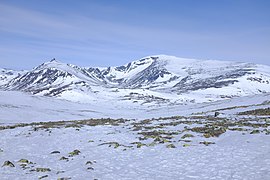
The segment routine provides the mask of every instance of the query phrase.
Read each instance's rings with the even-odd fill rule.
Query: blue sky
[[[53,58],[65,62],[83,66],[114,66],[121,65],[148,55],[165,54],[189,58],[227,60],[244,61],[270,65],[270,1],[266,0],[170,0],[80,0],[46,0],[42,1],[32,0],[23,1],[19,0],[0,0],[0,68],[29,69]]]

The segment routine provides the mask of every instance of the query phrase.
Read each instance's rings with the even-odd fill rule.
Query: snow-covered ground
[[[270,135],[269,122],[259,122],[268,126],[268,130],[257,128],[250,126],[246,130],[238,131],[228,130],[217,137],[207,137],[203,134],[194,132],[188,128],[201,127],[214,121],[208,121],[202,124],[190,120],[191,123],[185,122],[175,125],[169,123],[180,122],[187,119],[163,119],[142,123],[142,121],[134,120],[121,123],[115,125],[106,123],[102,125],[82,126],[69,126],[32,125],[10,129],[0,130],[0,164],[9,161],[16,167],[4,166],[0,168],[0,176],[2,180],[17,179],[56,179],[60,178],[67,179],[166,179],[191,179],[206,180],[211,179],[268,180],[270,177]],[[148,136],[141,136],[143,132],[150,133],[160,132],[160,134]],[[194,137],[183,138],[183,134],[192,133]],[[253,134],[253,129],[261,129],[259,133]],[[133,124],[141,122],[142,129],[138,131],[139,124]],[[168,123],[160,129],[161,123]]]
[[[83,103],[74,102],[50,97],[37,96],[26,93],[13,91],[0,91],[0,124],[25,123],[47,121],[74,120],[79,120],[91,118],[102,118],[106,117],[117,118],[140,119],[175,116],[181,115],[182,116],[187,116],[192,114],[204,112],[210,114],[214,114],[215,110],[233,107],[236,107],[222,112],[230,116],[240,111],[250,110],[256,108],[269,107],[270,94],[269,93],[258,95],[234,98],[226,100],[206,103],[181,105],[170,105],[166,104],[157,106],[145,105],[138,104],[127,101],[118,101],[108,100],[92,101],[90,100]],[[238,106],[248,106],[246,107],[237,107]]]

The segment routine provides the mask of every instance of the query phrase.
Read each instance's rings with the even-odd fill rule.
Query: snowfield
[[[267,124],[268,130],[261,129],[259,133],[253,134],[253,128],[247,127],[248,130],[242,130],[236,131],[231,128],[217,137],[208,137],[204,134],[198,133],[191,131],[185,130],[185,125],[189,128],[201,127],[202,124],[191,123],[169,126],[170,123],[176,122],[176,119],[165,119],[161,120],[154,120],[149,123],[141,124],[148,129],[137,130],[138,125],[131,124],[139,121],[129,121],[114,125],[107,123],[100,125],[86,125],[81,127],[74,125],[55,126],[45,125],[33,125],[11,129],[1,130],[1,142],[0,163],[10,161],[15,167],[4,166],[0,169],[1,179],[57,179],[61,178],[66,179],[206,179],[250,179],[267,180],[270,176],[270,140],[269,119]],[[169,123],[163,128],[157,128],[160,123]],[[192,136],[183,138],[185,134],[192,134]],[[152,132],[153,135],[145,135]],[[142,132],[147,134],[142,136]]]
[[[125,106],[121,103],[114,107],[103,104],[89,103],[77,103],[46,97],[35,96],[19,92],[1,91],[0,96],[1,115],[0,138],[0,162],[2,166],[0,170],[0,179],[146,179],[250,179],[267,180],[270,176],[270,116],[239,115],[236,113],[257,109],[270,108],[269,94],[258,95],[208,103],[161,107],[147,107]],[[92,118],[110,117],[117,118],[124,117],[132,120],[93,119],[82,121],[66,121],[87,119]],[[3,164],[10,161],[15,167]],[[216,111],[220,113],[218,117],[213,116]],[[38,123],[42,120],[46,123]]]
[[[163,117],[178,116],[176,115],[189,116],[198,113],[204,113],[208,115],[213,115],[215,110],[228,108],[220,112],[227,116],[232,116],[238,112],[250,110],[257,108],[265,108],[269,107],[270,95],[269,93],[259,95],[240,97],[225,100],[206,103],[170,105],[167,104],[156,106],[146,104],[142,105],[125,101],[102,100],[98,101],[90,100],[81,103],[48,97],[38,96],[27,93],[12,91],[0,91],[0,123],[3,124],[24,123],[53,121],[70,120],[81,120],[91,118],[114,118],[137,119],[156,118]],[[230,109],[230,107],[236,107],[240,107]]]

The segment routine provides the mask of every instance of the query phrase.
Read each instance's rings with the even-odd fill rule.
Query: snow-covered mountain
[[[123,100],[130,103],[148,104],[175,104],[214,101],[234,97],[258,94],[270,92],[270,66],[247,63],[230,62],[224,61],[187,59],[170,56],[159,55],[157,56],[149,56],[122,66],[103,68],[87,68],[59,62],[54,59],[39,66],[29,71],[18,72],[2,70],[0,74],[0,84],[2,89],[9,90],[24,91],[39,95],[52,96],[69,100],[86,102],[90,100],[99,101]]]
[[[20,75],[25,73],[25,71],[17,71],[6,69],[0,69],[0,86],[8,83],[9,81],[18,76],[20,76]]]
[[[30,71],[27,72],[10,80],[4,87],[7,90],[16,90],[30,92],[34,94],[37,94],[51,96],[55,96],[60,94],[65,91],[75,90],[76,88],[91,90],[90,84],[91,85],[103,84],[103,80],[96,76],[98,74],[94,72],[99,70],[92,68],[85,69],[87,68],[80,68],[76,66],[68,64],[61,63],[55,60],[51,60],[51,61],[44,63]]]

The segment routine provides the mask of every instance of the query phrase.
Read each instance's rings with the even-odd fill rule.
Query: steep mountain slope
[[[34,94],[50,96],[76,101],[87,101],[91,100],[100,101],[122,100],[134,103],[155,105],[158,104],[175,104],[214,101],[226,98],[226,99],[237,96],[242,96],[258,94],[270,92],[270,66],[259,65],[248,63],[241,63],[222,61],[186,59],[171,56],[159,55],[157,56],[150,56],[118,67],[98,68],[86,68],[58,62],[54,60],[44,63],[30,71],[16,77],[12,77],[10,81],[2,81],[2,87],[6,90],[16,90],[30,92]]]

